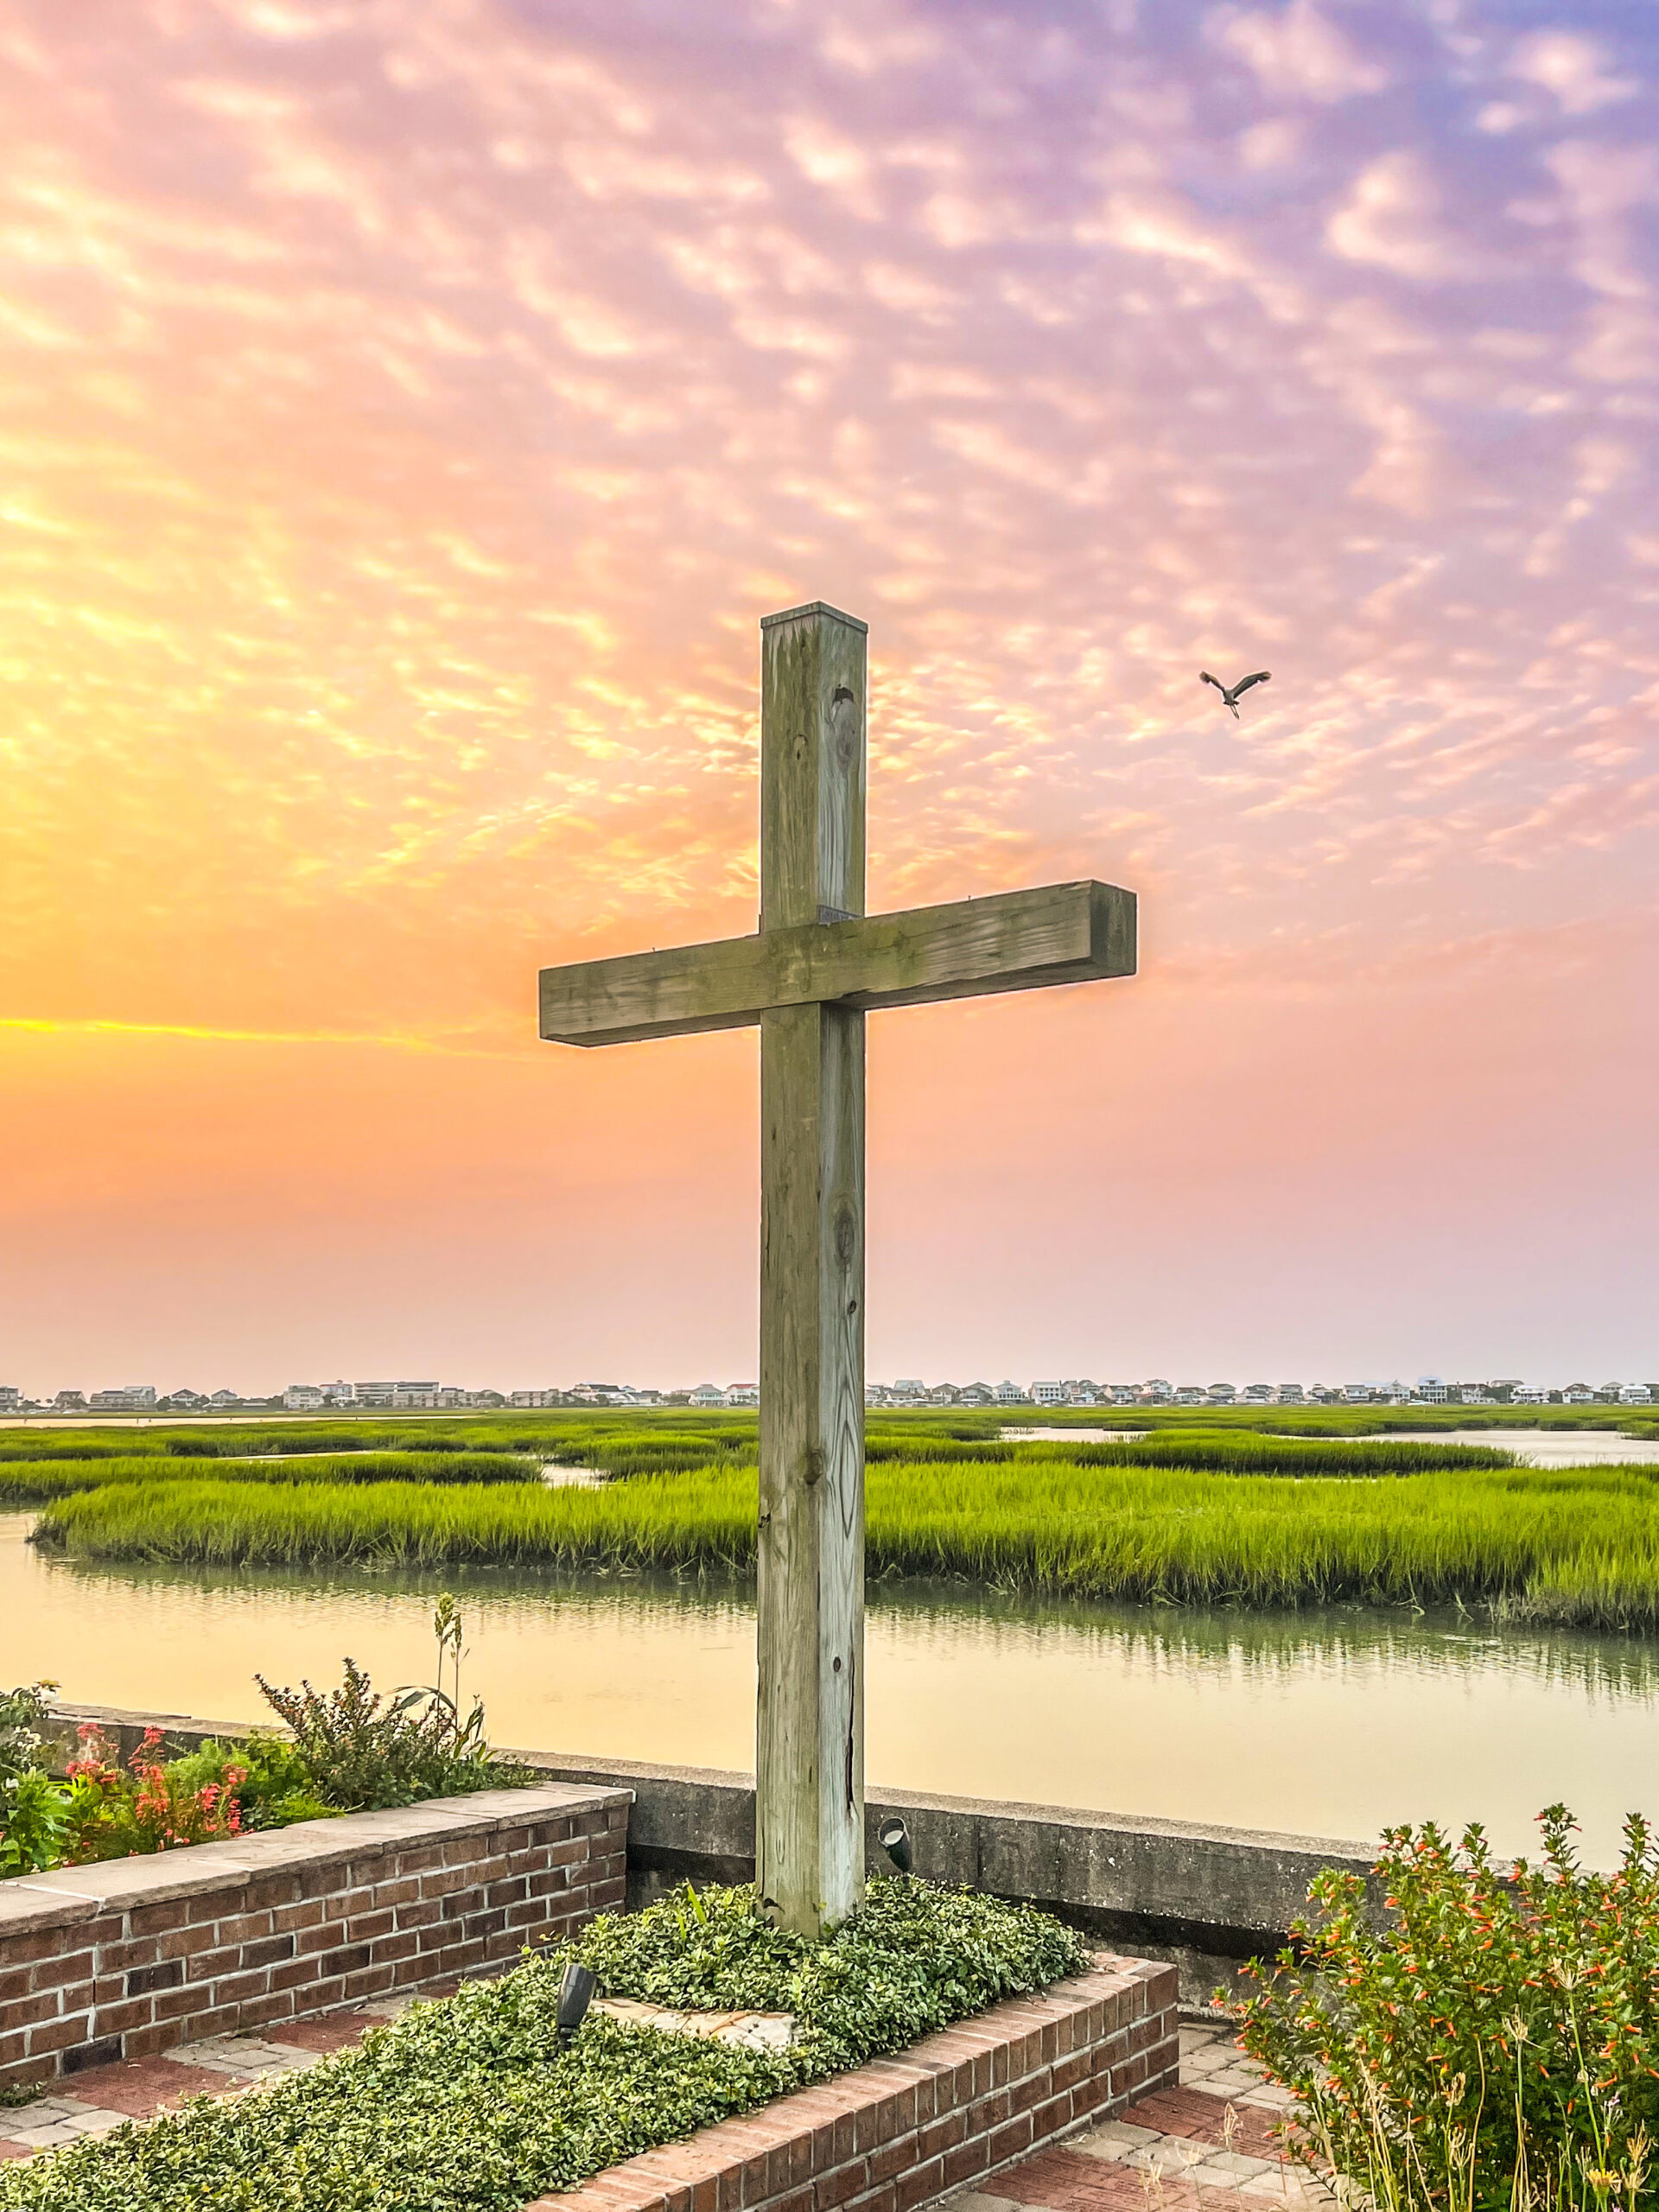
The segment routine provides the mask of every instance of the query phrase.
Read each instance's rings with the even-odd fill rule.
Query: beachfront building
[[[752,1382],[729,1384],[725,1394],[727,1405],[736,1407],[759,1407],[759,1385]]]
[[[1305,1402],[1305,1393],[1301,1385],[1292,1383],[1277,1385],[1274,1394],[1274,1402],[1281,1405],[1299,1405]]]
[[[321,1386],[290,1384],[283,1390],[283,1402],[284,1410],[294,1412],[321,1410],[325,1402]]]
[[[1163,1404],[1173,1402],[1174,1396],[1173,1386],[1164,1378],[1154,1378],[1146,1382],[1138,1395],[1147,1402]]]
[[[1227,1383],[1214,1383],[1208,1387],[1206,1395],[1209,1402],[1217,1405],[1230,1405],[1236,1402],[1237,1395],[1236,1386]]]
[[[693,1406],[704,1409],[721,1406],[725,1403],[724,1393],[717,1387],[709,1382],[696,1387],[689,1393],[688,1402]]]
[[[1068,1386],[1062,1381],[1033,1382],[1030,1387],[1029,1396],[1032,1402],[1040,1406],[1060,1406],[1068,1402]]]
[[[1006,1379],[1003,1383],[996,1387],[993,1395],[995,1403],[1018,1405],[1027,1404],[1031,1402],[1027,1392],[1016,1383]]]
[[[119,1412],[144,1412],[155,1408],[157,1395],[153,1386],[135,1386],[96,1390],[91,1395],[90,1406],[92,1410]]]
[[[1173,1402],[1179,1406],[1197,1406],[1207,1402],[1207,1392],[1202,1386],[1180,1386],[1175,1389],[1173,1395]]]

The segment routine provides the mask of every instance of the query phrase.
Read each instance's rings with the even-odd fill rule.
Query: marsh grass
[[[868,1569],[871,1575],[962,1579],[995,1589],[1097,1599],[1278,1606],[1353,1601],[1484,1605],[1506,1617],[1599,1628],[1659,1625],[1659,1485],[1645,1468],[1457,1467],[1370,1480],[1094,1464],[1052,1459],[983,1465],[874,1463],[867,1480]],[[728,1466],[637,1478],[597,1489],[546,1489],[538,1484],[226,1481],[219,1478],[108,1483],[52,1504],[37,1524],[37,1541],[85,1558],[294,1567],[328,1562],[747,1570],[754,1558],[757,1484],[753,1469]]]
[[[210,1462],[210,1475],[197,1476],[192,1462],[158,1454],[77,1460],[0,1462],[0,1507],[44,1502],[108,1486],[166,1485],[206,1480],[216,1484],[366,1484],[416,1481],[440,1486],[484,1482],[496,1484],[534,1482],[539,1474],[539,1460],[499,1455],[366,1453],[333,1457]]]

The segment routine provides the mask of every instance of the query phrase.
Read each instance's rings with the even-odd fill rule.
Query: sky
[[[1654,1253],[1659,860],[1659,13],[1635,0],[11,0],[0,26],[0,1378],[35,1393],[137,1381],[206,1389],[398,1376],[493,1386],[747,1380],[756,1370],[758,1048],[753,1031],[582,1052],[536,1041],[536,968],[755,926],[759,618],[822,598],[870,623],[870,906],[906,906],[1092,874],[1141,896],[1136,979],[870,1018],[869,1371],[939,1378],[1659,1380]],[[1197,675],[1271,669],[1235,721]]]

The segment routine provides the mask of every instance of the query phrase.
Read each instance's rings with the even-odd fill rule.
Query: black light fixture
[[[884,1821],[878,1828],[878,1841],[899,1873],[908,1874],[912,1869],[912,1857],[911,1842],[906,1824],[902,1818],[893,1815]]]
[[[556,2033],[561,2046],[573,2043],[584,2018],[598,1982],[593,1971],[574,1961],[566,1965],[560,1986],[556,2012]]]

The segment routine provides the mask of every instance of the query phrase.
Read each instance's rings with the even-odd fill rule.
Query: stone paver
[[[1229,2199],[1243,2209],[1281,2205],[1288,2212],[1328,2212],[1334,2200],[1319,2182],[1287,2158],[1280,2134],[1294,2106],[1288,2094],[1270,2085],[1221,2026],[1188,2025],[1181,2030],[1181,2085],[1142,2097],[1122,2115],[1027,2159],[995,2177],[992,2192],[966,2192],[950,2200],[944,2212],[1013,2212],[1014,2206],[1036,2212],[1224,2212]]]

